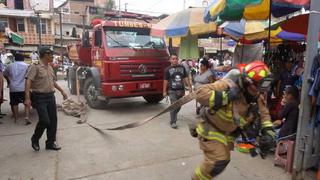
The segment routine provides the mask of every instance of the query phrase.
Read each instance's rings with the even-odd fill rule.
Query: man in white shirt
[[[5,58],[5,50],[0,50],[0,59],[2,63],[3,64],[4,64]]]
[[[38,64],[39,60],[39,58],[38,54],[34,51],[30,54],[31,61],[32,59],[32,64]]]
[[[24,103],[25,91],[25,78],[28,67],[28,66],[29,65],[24,62],[24,58],[22,54],[17,53],[15,56],[15,62],[8,65],[8,66],[3,73],[5,77],[9,79],[10,98],[10,102],[11,108],[15,122],[17,122],[18,118],[18,104],[20,103]],[[30,123],[29,116],[30,107],[29,105],[25,105],[25,121],[26,125],[32,124]]]

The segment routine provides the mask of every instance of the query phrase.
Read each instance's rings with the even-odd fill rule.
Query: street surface
[[[58,112],[58,132],[57,137],[58,143],[63,149],[57,152],[44,150],[46,134],[42,136],[39,152],[34,152],[31,146],[30,139],[37,121],[36,111],[32,110],[31,116],[32,126],[25,126],[22,111],[20,109],[20,121],[16,125],[10,117],[9,100],[2,105],[2,112],[9,114],[4,118],[0,119],[3,123],[0,127],[0,180],[74,180],[82,179],[91,180],[127,180],[131,179],[148,180],[189,180],[193,170],[202,159],[202,154],[198,147],[197,140],[189,135],[187,124],[195,120],[195,103],[191,102],[183,107],[178,116],[178,130],[171,129],[169,125],[169,114],[164,115],[141,127],[120,131],[106,131],[103,135],[85,124],[76,124],[77,118],[67,116],[62,112]],[[88,109],[88,122],[102,128],[116,126],[146,118],[155,114],[168,105],[164,99],[160,104],[152,105],[147,104],[143,98],[130,98],[118,100],[112,100],[109,108],[102,110]],[[248,155],[233,151],[231,162],[225,171],[215,179],[226,180],[236,179],[241,180],[287,180],[291,179],[290,175],[286,174],[282,168],[273,166],[273,160],[270,155],[265,161],[258,157],[253,159]],[[59,80],[58,83],[67,91],[66,81]],[[61,102],[62,98],[60,94],[56,92],[57,103]],[[9,89],[5,88],[6,99],[9,99],[7,93]],[[69,96],[75,100],[77,96]]]

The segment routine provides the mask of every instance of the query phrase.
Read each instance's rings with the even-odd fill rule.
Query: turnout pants
[[[230,151],[228,147],[220,142],[213,140],[208,140],[204,139],[201,137],[199,137],[199,142],[200,148],[203,152],[204,156],[204,161],[197,167],[193,176],[192,175],[192,180],[210,180],[214,177],[221,173],[226,167],[230,161]]]
[[[33,93],[32,98],[33,104],[34,104],[38,114],[39,120],[36,126],[33,137],[31,138],[35,141],[38,141],[41,137],[45,129],[48,131],[46,131],[47,135],[47,139],[46,144],[52,144],[54,143],[56,139],[57,123],[57,116],[56,103],[54,93]]]
[[[183,91],[185,90],[169,90],[168,93],[170,99],[170,103],[172,104],[179,99],[183,97],[185,92]],[[181,107],[178,108],[170,112],[170,116],[171,120],[170,119],[170,124],[176,123],[177,119],[178,112],[180,111]]]

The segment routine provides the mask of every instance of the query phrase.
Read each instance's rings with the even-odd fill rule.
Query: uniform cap
[[[46,54],[53,54],[53,51],[48,47],[41,47],[39,51],[40,57],[43,57],[45,53]]]

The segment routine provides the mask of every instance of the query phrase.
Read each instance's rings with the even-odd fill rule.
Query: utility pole
[[[40,12],[38,11],[34,12],[37,14],[37,18],[38,24],[37,22],[38,26],[38,29],[37,27],[38,31],[38,37],[39,35],[38,39],[39,37],[38,53],[39,54],[40,47],[42,46],[41,37],[41,29],[42,31],[41,27],[41,23]]]
[[[313,60],[317,53],[318,36],[320,28],[320,20],[319,22],[320,14],[320,0],[311,0],[308,26],[308,30],[307,53],[307,58],[305,62],[303,78],[304,80],[302,85],[299,118],[297,132],[295,151],[294,156],[295,154],[293,169],[293,179],[304,179],[305,173],[308,168],[316,166],[318,164],[317,157],[319,154],[319,149],[316,147],[319,147],[319,132],[314,134],[316,127],[318,132],[320,128],[316,125],[316,118],[311,118],[311,101],[308,92],[309,88],[311,84],[308,80],[310,78],[310,74],[312,67]],[[315,142],[316,144],[312,144]]]
[[[60,56],[62,63],[63,61],[63,43],[62,28],[62,9],[60,6],[59,11],[59,18],[60,32]]]
[[[127,12],[127,7],[128,3],[125,3],[125,12]]]
[[[121,10],[121,0],[119,0],[119,14]]]

